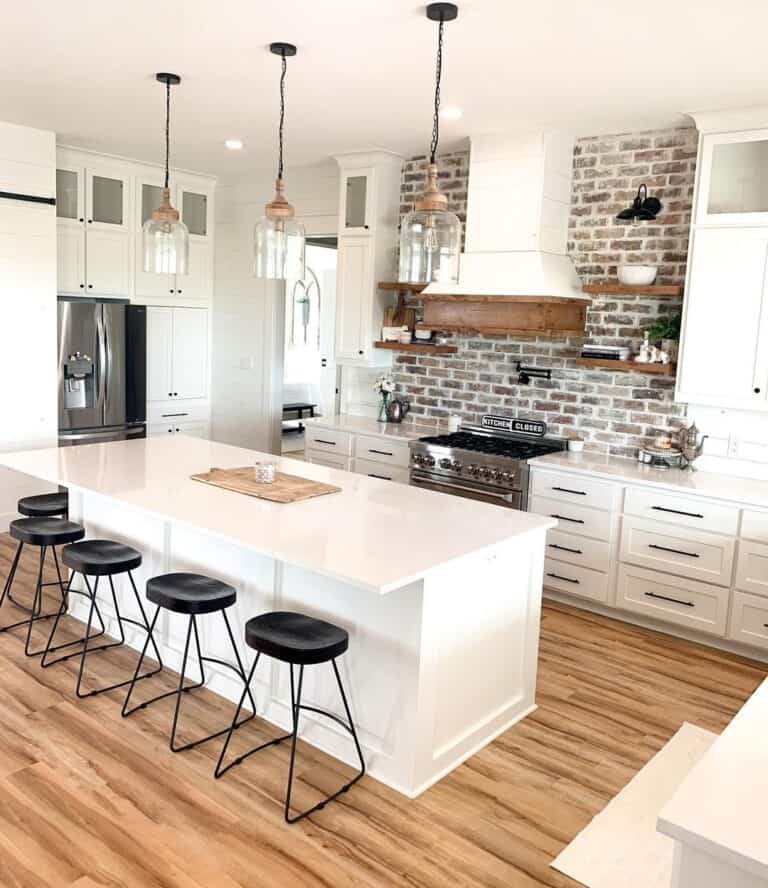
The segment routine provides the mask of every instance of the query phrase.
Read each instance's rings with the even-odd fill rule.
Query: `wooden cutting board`
[[[253,465],[231,469],[211,468],[208,472],[192,475],[193,480],[239,493],[280,503],[290,503],[341,491],[340,487],[292,475],[276,472],[274,482],[270,484],[255,481]]]

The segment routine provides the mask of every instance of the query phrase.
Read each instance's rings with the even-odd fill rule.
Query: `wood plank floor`
[[[527,888],[577,885],[548,867],[551,860],[672,735],[684,720],[720,732],[766,674],[763,665],[561,606],[550,605],[543,615],[537,711],[416,800],[411,802],[367,777],[340,800],[295,827],[283,824],[281,805],[288,754],[282,746],[258,755],[217,782],[211,777],[219,741],[183,754],[170,754],[165,743],[172,703],[162,703],[129,719],[120,718],[121,691],[79,702],[74,698],[75,661],[42,671],[36,660],[24,658],[18,633],[0,633],[0,887],[7,888],[282,888],[286,886],[436,886]],[[332,788],[347,769],[304,745],[296,804],[310,802],[318,789]],[[229,719],[232,707],[205,691],[185,698],[188,736]],[[98,657],[101,678],[119,675],[133,664],[134,653],[118,649]],[[12,551],[11,539],[0,534],[0,577],[4,578]],[[272,734],[269,726],[242,728],[241,745]],[[22,564],[21,581],[30,591],[34,569],[33,555]],[[13,609],[4,606],[0,616],[6,622]]]

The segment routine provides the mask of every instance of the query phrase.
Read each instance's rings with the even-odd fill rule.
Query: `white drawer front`
[[[350,456],[352,452],[352,436],[348,433],[326,428],[316,428],[307,424],[305,435],[307,449],[313,449]]]
[[[611,537],[612,517],[611,513],[599,510],[575,505],[556,500],[535,496],[529,500],[529,511],[557,518],[560,522],[558,529],[570,533],[602,540],[609,541]]]
[[[548,531],[546,554],[548,558],[557,560],[603,572],[607,572],[609,568],[610,556],[610,548],[609,543],[577,536],[564,532],[558,529]]]
[[[621,564],[619,571],[616,603],[617,607],[699,631],[721,636],[725,635],[729,596],[729,590],[688,579],[670,576],[641,568]]]
[[[768,599],[763,598],[739,591],[735,591],[733,595],[733,602],[728,637],[732,640],[768,649]]]
[[[376,478],[407,484],[409,483],[409,470],[397,467],[393,467],[385,463],[362,459],[355,459],[353,467],[354,472]]]
[[[407,443],[391,441],[381,437],[357,435],[354,449],[356,458],[386,463],[392,466],[407,468],[409,464],[409,448]]]
[[[545,562],[543,583],[544,587],[600,602],[606,602],[608,598],[608,578],[607,574],[574,565],[556,561],[546,557]]]
[[[306,461],[312,463],[346,471],[352,471],[352,460],[344,455],[329,453],[324,451],[306,450]]]
[[[742,513],[741,537],[754,540],[761,542],[768,543],[768,512],[764,512],[753,510],[744,510]]]
[[[683,497],[641,488],[627,488],[624,509],[625,513],[687,527],[735,536],[737,531],[739,512],[738,508],[713,502],[704,498]]]
[[[610,511],[615,510],[618,500],[619,486],[613,483],[595,480],[591,478],[545,471],[533,470],[532,475],[532,491],[535,495],[570,503]]]
[[[624,515],[622,522],[620,560],[726,586],[730,586],[735,546],[735,540],[729,537],[677,527],[659,522]]]
[[[740,540],[735,584],[738,589],[768,596],[768,545],[745,540]]]

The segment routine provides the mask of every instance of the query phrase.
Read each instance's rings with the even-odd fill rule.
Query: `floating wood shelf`
[[[664,298],[679,298],[683,296],[683,285],[629,285],[610,281],[584,285],[582,288],[583,292],[593,294],[626,295],[643,295]]]
[[[457,346],[432,344],[427,342],[414,342],[406,344],[395,342],[388,342],[380,341],[373,343],[374,347],[378,349],[396,350],[413,353],[430,354],[455,354],[458,350]]]
[[[428,285],[424,283],[387,282],[378,282],[378,288],[387,291],[404,292],[417,293],[421,292]]]
[[[578,365],[589,367],[641,373],[642,374],[652,374],[666,376],[676,376],[677,364],[647,363],[641,363],[633,361],[628,361],[580,357],[575,360]]]

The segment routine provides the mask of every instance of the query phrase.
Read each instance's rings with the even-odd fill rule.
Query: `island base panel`
[[[133,545],[143,553],[144,563],[133,575],[141,592],[148,577],[171,571],[189,571],[212,575],[237,587],[238,601],[228,612],[247,670],[254,654],[242,641],[243,626],[250,617],[268,610],[297,610],[342,625],[350,634],[350,650],[338,661],[370,775],[407,796],[415,797],[534,709],[545,532],[531,532],[431,571],[423,578],[381,595],[277,561],[235,543],[125,507],[97,494],[72,494],[70,516],[83,523],[90,538],[106,537]],[[264,657],[253,684],[259,715],[284,730],[291,729],[289,667]],[[302,739],[354,767],[354,748],[344,731],[310,713],[302,718]],[[344,716],[331,667],[319,666],[306,669],[304,691],[307,703]],[[157,622],[156,637],[166,667],[179,671],[187,627],[184,616],[165,612]],[[202,646],[212,657],[231,658],[225,627],[219,613],[199,619]],[[206,663],[209,689],[232,701],[238,701],[243,686],[229,671]],[[136,608],[126,578],[116,577],[116,589],[123,614],[134,617]],[[116,622],[107,597],[100,595],[99,606],[111,634],[116,634]],[[143,646],[144,633],[126,626],[126,643],[139,650]],[[85,620],[87,603],[72,595],[72,616]]]

